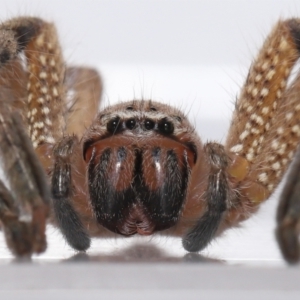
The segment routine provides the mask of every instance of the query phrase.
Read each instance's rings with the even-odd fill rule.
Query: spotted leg
[[[296,154],[294,163],[291,169],[287,178],[285,186],[280,198],[280,204],[278,208],[277,217],[277,223],[278,223],[276,231],[277,240],[279,244],[282,253],[285,259],[291,264],[299,262],[300,258],[300,244],[299,240],[300,232],[300,180],[299,182],[300,174],[300,150],[299,148]]]
[[[273,29],[252,65],[240,96],[237,102],[225,147],[231,159],[231,163],[228,168],[231,186],[236,195],[231,201],[231,207],[226,217],[224,227],[231,226],[248,217],[250,213],[256,211],[259,204],[270,196],[282,178],[293,157],[299,141],[300,133],[299,121],[300,117],[300,103],[294,93],[300,90],[295,83],[287,89],[287,82],[292,68],[299,57],[300,43],[300,20],[295,19],[280,21]]]
[[[212,147],[210,151],[206,151],[207,159],[211,167],[207,190],[204,196],[207,206],[206,211],[193,228],[183,240],[184,247],[190,251],[198,251],[205,247],[215,235],[247,218],[258,209],[258,205],[269,197],[281,179],[291,160],[299,142],[300,132],[299,122],[300,110],[299,100],[295,96],[299,90],[296,85],[297,80],[287,89],[287,82],[292,68],[299,57],[300,20],[292,19],[278,23],[266,40],[256,59],[251,66],[246,82],[237,101],[224,151],[216,151],[217,147]],[[212,144],[205,146],[210,148]]]
[[[280,202],[277,213],[277,223],[276,236],[283,256],[290,264],[299,262],[300,258],[300,244],[299,240],[300,230],[300,193],[299,182],[300,174],[299,175],[300,168],[300,148],[298,147],[293,164],[289,173],[282,193],[280,197]],[[300,92],[300,73],[285,95],[293,101],[294,108],[293,112],[289,112],[284,115],[285,119],[291,118],[291,115],[300,110],[299,98]],[[290,125],[295,131],[299,130],[299,117],[297,121]],[[285,140],[288,140],[288,135]]]

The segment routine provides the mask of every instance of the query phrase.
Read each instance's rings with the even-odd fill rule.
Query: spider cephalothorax
[[[125,236],[137,234],[150,235],[156,232],[167,235],[182,236],[184,248],[189,251],[200,251],[216,236],[229,227],[235,226],[258,209],[260,203],[267,199],[277,186],[290,163],[299,144],[300,132],[299,122],[300,114],[300,75],[287,88],[287,83],[292,69],[299,57],[300,21],[296,19],[279,21],[267,39],[250,69],[246,82],[236,103],[233,117],[225,146],[214,142],[203,144],[184,114],[171,106],[150,100],[135,100],[111,106],[97,113],[101,90],[101,82],[96,71],[86,68],[65,68],[54,26],[40,19],[23,17],[11,20],[1,24],[0,53],[1,71],[0,86],[1,105],[0,122],[1,151],[3,156],[3,168],[9,182],[10,190],[0,181],[0,218],[10,249],[17,255],[25,255],[43,251],[45,247],[45,223],[49,214],[49,220],[60,228],[68,243],[77,250],[86,250],[90,244],[90,237],[119,234]],[[290,261],[299,260],[298,233],[299,213],[295,217],[300,200],[289,201],[289,192],[285,192],[280,208],[278,238],[286,258]],[[295,178],[286,189],[290,190],[298,182]],[[20,51],[25,53],[25,65],[19,56]]]
[[[158,230],[162,230],[171,227],[177,222],[186,197],[190,173],[197,159],[196,156],[197,150],[192,138],[197,142],[193,129],[180,111],[166,105],[150,101],[134,101],[111,107],[101,112],[84,138],[84,157],[88,167],[89,192],[91,199],[91,203],[99,223],[112,231],[126,235],[138,234],[148,235]]]

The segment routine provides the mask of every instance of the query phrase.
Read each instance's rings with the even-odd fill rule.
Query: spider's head
[[[88,174],[88,181],[91,203],[99,223],[110,230],[126,236],[135,234],[148,235],[155,231],[167,229],[174,225],[180,217],[188,189],[190,173],[197,159],[197,141],[192,127],[181,112],[168,106],[149,101],[134,101],[113,106],[103,111],[84,138],[84,158],[87,164]]]

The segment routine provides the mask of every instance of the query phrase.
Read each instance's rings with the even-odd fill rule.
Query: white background
[[[294,0],[261,0],[257,1],[245,0],[210,0],[206,1],[174,0],[158,1],[134,0],[130,1],[62,0],[41,1],[37,0],[0,0],[0,19],[3,20],[20,15],[32,15],[41,17],[56,23],[64,50],[67,63],[94,66],[101,72],[105,86],[103,104],[107,105],[120,100],[128,100],[134,98],[151,98],[178,106],[186,112],[204,140],[224,141],[235,99],[252,60],[266,35],[277,19],[300,15],[300,1]],[[204,253],[209,256],[232,261],[281,262],[280,255],[273,237],[276,197],[261,207],[261,212],[245,223],[242,228],[229,231],[224,238],[217,239]],[[49,233],[49,250],[41,257],[46,259],[67,257],[73,254],[55,230],[50,228]],[[179,241],[159,238],[154,245],[170,250],[171,255],[184,255]],[[91,252],[95,253],[121,247],[117,241],[101,241],[93,242]],[[4,258],[10,257],[3,241],[0,241],[0,256]],[[148,239],[138,241],[148,243]],[[126,240],[125,244],[130,245],[130,241]]]

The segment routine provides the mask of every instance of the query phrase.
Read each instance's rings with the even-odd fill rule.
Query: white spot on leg
[[[258,145],[258,140],[254,140],[252,144],[253,147],[257,147]]]
[[[279,61],[279,56],[277,55],[276,54],[273,58],[272,63],[275,65],[277,65]]]
[[[54,82],[58,82],[59,80],[57,73],[52,73],[51,75],[52,79]]]
[[[264,121],[262,117],[257,115],[258,114],[252,114],[250,117],[250,119],[256,122],[257,124],[262,126],[264,123]]]
[[[280,86],[281,88],[285,88],[286,84],[286,80],[282,80],[280,84]]]
[[[275,70],[271,70],[267,73],[266,78],[266,79],[270,81],[271,79],[272,81],[272,79],[275,74]]]
[[[48,93],[48,88],[45,86],[44,85],[41,89],[41,93],[46,94]]]
[[[239,152],[243,150],[243,145],[242,144],[238,144],[234,146],[230,149],[230,151],[235,153]]]
[[[282,95],[281,89],[280,91],[279,89],[276,93],[277,98],[280,98]]]
[[[45,72],[41,72],[39,75],[40,79],[46,79],[47,77],[47,73]]]
[[[40,34],[37,39],[36,42],[39,47],[42,47],[44,44],[44,34]]]
[[[260,132],[257,128],[253,128],[249,131],[252,133],[256,135],[260,134]]]
[[[44,123],[42,122],[37,122],[33,124],[33,128],[39,128],[40,129],[44,127]]]
[[[49,126],[53,125],[52,124],[51,120],[48,118],[45,119],[45,124],[47,124]]]
[[[270,62],[269,61],[265,61],[262,65],[261,67],[262,71],[264,71],[268,69],[270,64]]]
[[[272,169],[275,170],[279,170],[280,168],[281,167],[279,162],[275,162],[277,163],[272,164]]]
[[[262,79],[262,75],[261,74],[257,74],[255,77],[255,82],[257,83]]]
[[[273,140],[271,144],[271,148],[275,150],[277,150],[279,146],[279,144],[278,140]]]
[[[32,133],[32,138],[34,138],[35,139],[38,134],[38,131],[35,129]]]
[[[268,179],[267,173],[262,173],[258,175],[258,180],[263,183],[267,183]]]
[[[263,107],[262,109],[262,113],[263,115],[267,115],[269,112],[269,107]]]
[[[55,143],[55,141],[53,137],[49,136],[47,136],[45,140],[47,143]]]
[[[298,136],[300,136],[300,126],[298,125],[294,125],[292,128],[292,132],[296,134]]]
[[[279,50],[282,51],[286,50],[288,46],[288,42],[287,41],[283,36],[279,45]]]
[[[53,92],[53,96],[57,97],[58,96],[58,92],[56,87],[53,87],[52,92]]]
[[[44,98],[40,97],[37,99],[37,102],[40,104],[44,104],[45,100],[44,102]]]
[[[287,121],[291,120],[292,116],[293,118],[293,114],[294,113],[290,112],[288,113],[287,113],[285,117]]]
[[[245,131],[241,133],[239,137],[242,142],[247,136],[248,136],[250,132],[247,130],[245,130]]]
[[[283,143],[284,144],[281,144],[279,149],[278,152],[277,150],[278,154],[283,155],[285,153],[287,146],[287,144]]]
[[[247,112],[251,112],[253,110],[253,106],[249,105],[247,108]]]
[[[261,96],[266,97],[269,93],[269,89],[265,88],[263,88],[260,93]]]
[[[254,157],[253,153],[249,153],[246,155],[246,159],[249,161],[251,161],[255,158]]]
[[[47,65],[46,64],[46,56],[44,55],[40,55],[39,58],[40,61],[43,66]]]
[[[258,93],[258,89],[256,88],[254,88],[251,93],[253,97],[257,97],[256,96]]]
[[[284,133],[284,129],[282,127],[278,127],[280,128],[277,128],[277,133],[281,135],[282,134]]]
[[[50,62],[50,66],[55,67],[56,64],[54,59],[52,58]]]
[[[42,109],[42,113],[45,115],[49,114],[50,110],[48,107],[43,107]]]
[[[245,126],[246,129],[251,129],[252,125],[251,127],[251,123],[247,122]]]

